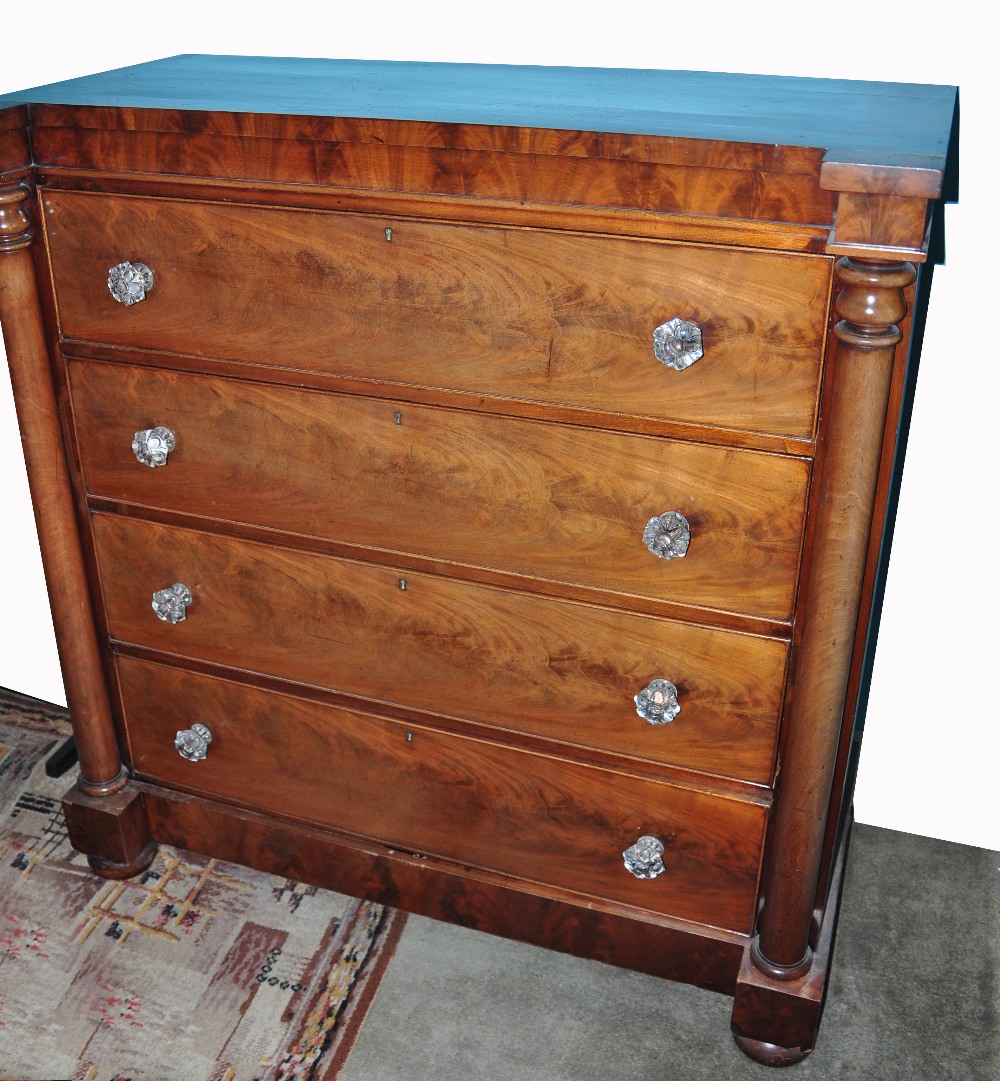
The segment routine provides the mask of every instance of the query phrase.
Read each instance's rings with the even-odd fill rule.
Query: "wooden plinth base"
[[[87,794],[77,784],[63,797],[62,806],[70,840],[75,848],[86,855],[93,870],[104,877],[120,879],[136,875],[149,866],[156,853],[156,844],[151,838],[142,796],[134,784],[130,783],[112,795],[98,797]]]

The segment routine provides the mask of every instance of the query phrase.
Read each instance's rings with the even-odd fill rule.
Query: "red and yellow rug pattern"
[[[45,760],[71,732],[65,711],[0,691],[0,1081],[256,1081],[334,1081],[340,1072],[402,931],[405,915],[388,908],[175,849],[163,848],[145,874],[122,883],[100,879],[69,845],[58,804],[73,776],[54,779],[45,774]]]

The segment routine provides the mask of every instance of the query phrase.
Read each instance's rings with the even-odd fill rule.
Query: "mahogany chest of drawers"
[[[946,187],[954,89],[683,73],[178,57],[0,99],[0,306],[82,775],[63,805],[73,842],[105,876],[130,876],[148,865],[158,842],[178,845],[456,922],[732,994],[733,1033],[748,1055],[779,1065],[809,1052],[819,1023],[850,819],[852,751],[912,336],[931,257],[930,225]]]

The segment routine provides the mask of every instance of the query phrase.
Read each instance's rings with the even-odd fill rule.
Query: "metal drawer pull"
[[[640,692],[634,698],[637,714],[652,725],[664,725],[672,721],[681,712],[676,685],[665,679],[654,679]]]
[[[208,747],[212,740],[212,734],[206,726],[196,723],[190,729],[178,731],[174,741],[174,745],[181,757],[192,762],[202,761],[207,757]]]
[[[624,863],[627,870],[639,879],[653,879],[662,873],[665,869],[662,857],[664,853],[664,845],[658,838],[651,836],[642,836],[629,848],[623,852]]]
[[[654,357],[668,367],[679,371],[688,368],[704,355],[702,331],[695,322],[675,317],[653,329]]]
[[[167,465],[168,453],[175,449],[176,443],[176,437],[170,429],[163,426],[158,426],[153,428],[137,431],[134,436],[132,443],[132,449],[138,461],[142,464],[152,468]]]
[[[193,595],[190,589],[182,583],[176,583],[168,588],[154,592],[152,598],[152,608],[160,620],[174,624],[185,620],[187,608],[193,601]]]
[[[127,260],[111,268],[108,273],[107,285],[114,299],[128,307],[144,300],[148,292],[152,290],[154,283],[153,271],[145,263],[138,262],[134,264]]]
[[[684,557],[687,553],[691,538],[690,527],[686,518],[679,511],[667,511],[660,515],[650,519],[645,527],[642,538],[650,552],[656,556],[667,560]]]

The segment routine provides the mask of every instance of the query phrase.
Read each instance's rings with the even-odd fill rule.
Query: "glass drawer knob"
[[[642,836],[630,847],[623,852],[624,865],[629,872],[639,879],[653,879],[662,873],[665,869],[662,857],[664,853],[664,845],[658,838],[650,836]]]
[[[653,725],[663,725],[672,721],[681,712],[676,685],[668,680],[659,678],[651,681],[634,699],[638,715]]]
[[[690,526],[686,518],[679,511],[669,511],[650,519],[644,529],[642,539],[651,553],[657,557],[669,560],[684,557],[688,550],[691,538]]]
[[[668,367],[679,371],[688,368],[704,355],[702,331],[695,322],[675,317],[654,329],[653,336],[654,357]]]
[[[168,454],[176,448],[176,437],[170,429],[163,426],[158,426],[153,428],[137,431],[134,436],[132,443],[132,449],[138,462],[151,468],[167,465]]]
[[[108,272],[107,287],[116,301],[127,306],[131,306],[144,300],[153,287],[154,276],[152,271],[145,263],[124,261],[111,268]]]
[[[163,621],[175,624],[186,619],[187,608],[193,602],[193,595],[190,589],[182,583],[176,583],[171,586],[153,593],[152,600],[152,607],[158,618]]]
[[[181,757],[189,761],[196,762],[207,758],[208,746],[212,740],[212,734],[206,726],[196,723],[190,729],[178,731],[175,736],[174,745]]]

